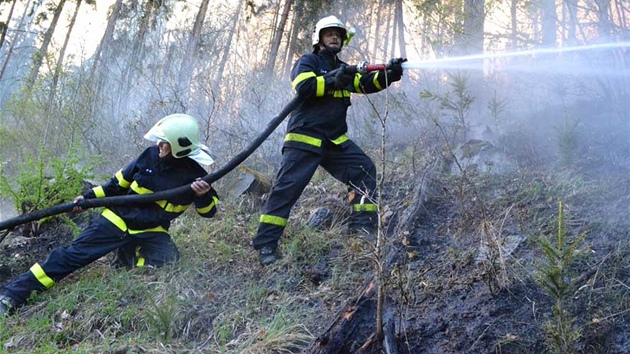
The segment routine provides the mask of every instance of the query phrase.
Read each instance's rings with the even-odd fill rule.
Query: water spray
[[[479,69],[478,62],[488,59],[493,59],[530,56],[534,58],[548,54],[559,54],[588,51],[626,48],[630,48],[630,42],[619,42],[617,43],[607,43],[579,46],[573,46],[557,48],[545,48],[529,50],[481,54],[456,57],[447,57],[429,60],[424,60],[408,61],[402,64],[403,69],[407,70],[412,69]]]
[[[404,70],[433,69],[465,69],[478,70],[483,66],[479,65],[485,60],[520,57],[531,57],[534,61],[538,60],[543,65],[542,69],[551,71],[556,74],[566,73],[567,74],[575,74],[575,68],[572,62],[565,61],[557,64],[552,67],[550,61],[545,62],[541,60],[547,55],[603,50],[630,48],[630,42],[619,42],[617,43],[607,43],[578,46],[573,46],[558,48],[545,48],[529,50],[471,55],[456,57],[446,57],[428,60],[405,61],[401,65]],[[375,71],[385,70],[389,69],[388,64],[370,64],[367,62],[362,62],[356,65],[349,66],[345,69],[347,73],[359,73],[364,74]],[[518,63],[506,63],[502,68],[503,72],[509,70],[524,72],[533,72],[540,71],[541,67],[535,68],[526,66],[518,65]],[[604,68],[597,68],[597,73],[600,75],[606,74],[618,76],[624,74],[613,68],[606,67]],[[624,75],[630,75],[629,72]]]

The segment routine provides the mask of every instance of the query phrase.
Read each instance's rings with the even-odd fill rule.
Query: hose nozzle
[[[361,74],[365,74],[368,72],[367,68],[369,64],[368,63],[367,61],[361,61],[363,62],[359,62],[356,66],[357,66],[357,72]]]
[[[361,74],[366,74],[370,72],[382,70],[386,70],[387,68],[385,64],[370,64],[366,61],[363,61],[356,65],[356,71]]]

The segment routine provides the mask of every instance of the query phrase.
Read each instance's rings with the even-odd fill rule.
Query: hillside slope
[[[569,170],[516,170],[500,174],[470,170],[460,176],[442,168],[433,173],[420,209],[410,218],[404,217],[414,200],[413,178],[394,170],[383,193],[388,218],[388,311],[393,314],[398,353],[630,353],[630,331],[627,312],[630,301],[627,216],[630,181],[626,170],[599,177]],[[329,177],[317,174],[296,207],[281,245],[282,258],[270,267],[261,268],[250,245],[260,210],[260,199],[248,195],[235,202],[223,201],[220,215],[208,222],[188,213],[173,226],[172,233],[183,256],[179,263],[161,269],[111,270],[106,257],[65,280],[47,292],[36,296],[15,315],[0,321],[0,336],[5,352],[168,353],[312,353],[345,307],[352,306],[374,273],[374,244],[355,236],[344,236],[342,208],[345,188]],[[24,238],[13,232],[3,243],[1,266],[3,281],[28,269],[33,262],[41,259],[55,246],[68,244],[72,234],[64,227],[52,227],[36,238]],[[338,353],[357,353],[374,331],[375,297],[364,303],[365,313],[356,317],[351,336]],[[314,210],[324,204],[335,211],[332,224],[320,231],[306,227]],[[541,287],[543,279],[555,279],[557,287]],[[547,250],[555,250],[556,259],[543,251],[547,239]],[[409,220],[414,223],[401,226],[400,220]],[[558,226],[566,228],[566,234],[560,234]],[[384,352],[373,348],[362,352]],[[560,201],[565,211],[560,218]]]

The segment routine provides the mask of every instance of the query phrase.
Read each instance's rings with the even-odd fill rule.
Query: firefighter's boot
[[[5,295],[0,295],[0,316],[6,317],[14,312],[17,305],[16,301],[10,297],[9,297]]]
[[[376,229],[374,217],[374,213],[362,212],[352,214],[349,222],[348,227],[347,233],[350,235],[356,235],[368,241],[372,241],[376,239]]]
[[[265,266],[269,265],[273,263],[277,260],[276,251],[273,247],[269,246],[263,246],[263,247],[259,249],[259,261],[261,265]]]

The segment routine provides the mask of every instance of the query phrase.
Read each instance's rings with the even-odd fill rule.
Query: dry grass
[[[40,353],[63,352],[94,353],[302,353],[316,337],[325,331],[339,309],[353,299],[373,270],[373,246],[356,237],[344,236],[343,230],[345,187],[323,175],[318,175],[295,208],[280,245],[281,259],[270,267],[261,267],[250,242],[258,225],[259,205],[246,199],[221,204],[221,211],[215,219],[206,220],[187,214],[174,223],[172,234],[182,254],[178,264],[154,270],[113,271],[103,260],[79,272],[49,291],[38,295],[15,316],[0,320],[0,340],[6,353]],[[509,176],[509,181],[481,178],[472,180],[488,209],[487,219],[475,219],[473,194],[458,192],[461,181],[443,178],[439,195],[432,194],[431,210],[425,210],[416,233],[391,241],[401,251],[388,277],[391,302],[396,308],[397,320],[407,331],[401,334],[410,353],[424,346],[437,347],[449,343],[466,348],[494,348],[495,352],[525,353],[532,348],[540,349],[543,341],[539,319],[548,314],[541,291],[531,286],[536,262],[540,257],[529,238],[531,230],[549,233],[553,228],[555,196],[564,194],[572,216],[566,226],[580,231],[588,221],[597,220],[592,234],[606,235],[608,216],[595,213],[602,206],[621,208],[623,204],[606,203],[610,195],[603,192],[602,187],[574,174],[533,174]],[[586,240],[594,251],[575,265],[578,270],[596,266],[598,275],[574,295],[585,310],[576,319],[591,347],[602,346],[601,334],[625,322],[630,301],[627,260],[629,251],[620,225],[609,241],[603,237]],[[515,304],[510,297],[516,288],[527,298],[515,328],[510,328],[501,315],[493,306],[503,303]],[[323,201],[328,201],[335,211],[335,222],[320,231],[307,228],[310,213]],[[387,201],[394,213],[404,208],[405,188],[393,188]],[[458,332],[432,329],[444,319],[455,328],[472,328],[465,339],[456,338]],[[323,277],[315,281],[308,273],[309,269],[322,270]],[[480,301],[470,306],[475,309],[462,314],[463,301]],[[592,208],[581,207],[589,195]],[[444,353],[458,353],[444,346]],[[390,181],[394,187],[405,181]],[[483,300],[491,292],[493,301]],[[497,317],[483,317],[496,311]]]

